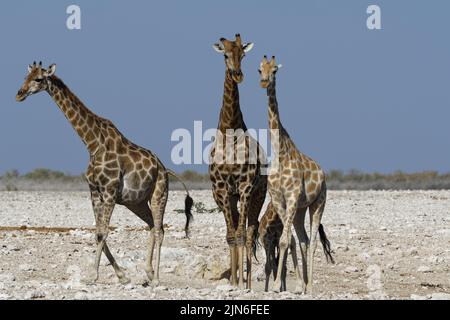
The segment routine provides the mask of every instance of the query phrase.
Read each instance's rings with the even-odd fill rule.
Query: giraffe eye
[[[43,78],[36,78],[35,81],[39,83],[43,81]]]
[[[259,68],[258,71],[260,75],[262,72]]]

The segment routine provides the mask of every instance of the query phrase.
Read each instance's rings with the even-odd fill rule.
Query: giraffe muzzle
[[[268,87],[269,83],[269,81],[267,80],[261,80],[260,82],[260,86],[265,89]]]
[[[25,91],[21,89],[22,90],[19,90],[16,96],[16,100],[17,102],[21,102],[25,100],[27,96],[26,92]]]

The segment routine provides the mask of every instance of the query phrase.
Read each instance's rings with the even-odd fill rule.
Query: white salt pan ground
[[[119,263],[127,269],[127,274],[133,281],[124,287],[118,283],[112,268],[103,256],[98,285],[88,286],[80,282],[94,258],[94,234],[89,231],[77,230],[66,232],[55,230],[9,230],[7,226],[92,228],[93,215],[88,192],[0,192],[0,291],[0,299],[300,299],[312,298],[287,292],[279,294],[263,292],[263,263],[265,259],[263,250],[258,250],[259,262],[255,262],[252,292],[232,290],[225,279],[219,280],[228,267],[228,251],[225,239],[225,224],[221,213],[194,213],[195,219],[191,229],[191,239],[183,239],[185,216],[174,211],[183,207],[184,193],[177,191],[170,193],[165,219],[166,231],[161,260],[161,287],[148,286],[143,269],[148,233],[139,219],[126,209],[118,206],[113,214],[112,225],[119,228],[111,232],[108,243]],[[450,191],[373,192],[330,191],[323,222],[333,248],[336,265],[326,264],[321,247],[317,250],[315,268],[315,298],[328,299],[380,299],[450,299]],[[206,208],[216,208],[210,191],[192,191],[194,201],[203,202]],[[291,271],[288,276],[288,289],[295,290],[294,276]]]

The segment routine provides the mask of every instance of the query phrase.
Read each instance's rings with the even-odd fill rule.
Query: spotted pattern
[[[244,262],[243,253],[245,248],[247,259],[247,288],[251,289],[251,276],[252,254],[256,247],[259,215],[266,196],[267,186],[267,177],[261,174],[262,165],[260,160],[253,164],[249,160],[249,152],[245,153],[245,161],[241,163],[228,164],[215,162],[216,149],[214,145],[211,151],[211,160],[209,168],[209,173],[212,184],[213,198],[224,213],[227,230],[226,239],[230,249],[231,281],[232,285],[238,285],[238,278],[237,274],[239,270],[239,286],[243,288],[243,277]],[[240,62],[244,55],[244,51],[239,34],[234,41],[223,39],[226,70],[224,86],[223,103],[220,114],[218,129],[221,135],[225,136],[227,129],[238,129],[247,130],[240,108],[238,84],[242,79],[243,75],[240,69]],[[238,145],[242,146],[245,144],[239,144],[236,137],[231,148],[233,155],[239,154]],[[246,151],[250,144],[260,145],[247,135],[245,139]],[[228,59],[235,59],[231,70]],[[227,151],[226,143],[223,143]],[[216,136],[216,145],[218,140]]]
[[[98,278],[98,267],[102,250],[113,266],[120,281],[124,283],[128,282],[122,270],[115,261],[106,243],[109,229],[109,224],[115,204],[125,205],[150,227],[149,255],[146,264],[146,272],[151,281],[159,282],[159,257],[164,234],[163,225],[163,220],[168,194],[168,172],[160,160],[152,152],[129,141],[115,126],[111,121],[98,116],[88,109],[70,89],[57,77],[40,66],[30,66],[30,71],[16,99],[22,102],[28,95],[43,91],[47,91],[67,118],[86,146],[90,155],[90,159],[86,174],[86,179],[89,185],[96,224],[97,251],[93,281]],[[153,253],[156,244],[156,274],[153,270]]]
[[[299,238],[302,255],[303,265],[308,267],[308,273],[304,272],[303,283],[297,284],[302,286],[307,285],[308,289],[312,291],[312,276],[313,256],[316,246],[317,235],[326,200],[326,191],[325,174],[318,164],[313,160],[299,151],[283,126],[280,119],[276,94],[276,75],[277,69],[274,56],[269,63],[265,56],[260,66],[262,88],[267,88],[269,121],[269,127],[271,131],[271,137],[272,149],[278,145],[278,169],[270,171],[268,178],[268,187],[273,207],[283,224],[283,230],[279,238],[280,257],[277,274],[273,289],[279,291],[281,286],[281,277],[283,262],[292,237],[291,227],[293,224]],[[309,242],[304,227],[304,215],[308,207],[311,219],[311,241],[313,248],[309,250]],[[272,129],[278,131],[278,137],[274,137]],[[305,260],[307,252],[309,251],[308,262]]]

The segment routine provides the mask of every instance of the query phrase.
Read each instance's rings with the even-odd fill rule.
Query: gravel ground
[[[279,294],[263,292],[265,259],[263,250],[258,250],[259,262],[254,262],[253,291],[235,291],[221,275],[228,269],[228,251],[225,239],[225,224],[221,213],[194,213],[195,219],[191,229],[191,239],[185,239],[183,230],[185,217],[174,210],[183,208],[184,194],[174,190],[170,195],[164,220],[166,233],[163,245],[161,261],[161,286],[153,287],[147,283],[143,267],[148,234],[140,220],[125,208],[118,206],[113,214],[112,226],[117,227],[109,234],[109,247],[132,281],[126,286],[120,285],[106,258],[102,257],[99,282],[93,286],[85,285],[82,280],[93,262],[95,248],[92,228],[93,216],[88,192],[0,192],[0,299],[312,299],[450,299],[450,191],[330,191],[323,221],[337,264],[327,264],[319,246],[316,254],[315,273],[315,297],[285,292]],[[210,191],[192,191],[194,201],[202,202],[208,210],[216,207]],[[295,290],[295,278],[289,260],[288,290]]]

